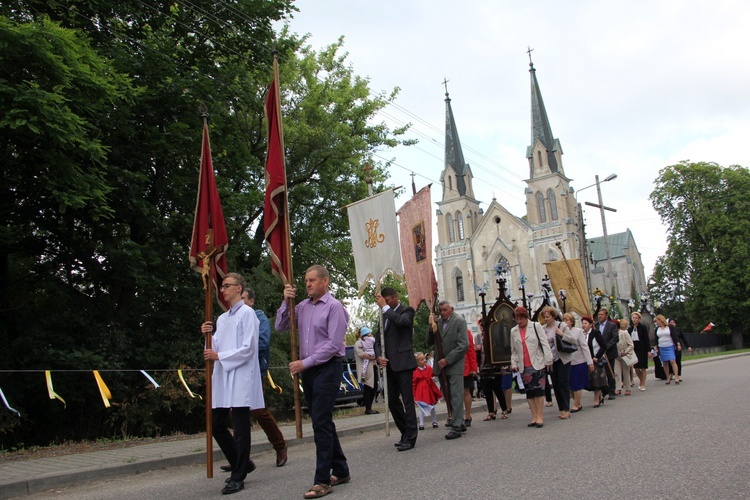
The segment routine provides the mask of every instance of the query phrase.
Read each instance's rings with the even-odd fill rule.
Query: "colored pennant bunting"
[[[97,370],[94,370],[93,373],[99,390],[105,407],[107,408],[111,407],[109,400],[112,397],[110,391],[104,382]]]
[[[2,400],[5,406],[11,411],[17,414],[18,418],[19,417],[21,416],[20,412],[19,412],[10,406],[1,388],[0,389],[0,398],[2,398]]]
[[[198,397],[198,398],[202,400],[202,397],[193,393],[188,386],[183,376],[182,369],[178,370],[178,374],[179,378],[184,386],[191,397],[192,398]]]
[[[51,371],[47,370],[45,373],[49,398],[52,399],[57,399],[63,403],[66,409],[66,403],[64,399],[57,394],[55,392],[53,387],[51,375]]]
[[[159,388],[160,386],[150,375],[143,370],[140,370],[141,373],[153,384],[155,388]]]

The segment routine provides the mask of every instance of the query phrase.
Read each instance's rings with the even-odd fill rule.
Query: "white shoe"
[[[644,387],[639,387],[640,392],[641,391],[645,391],[647,389]]]

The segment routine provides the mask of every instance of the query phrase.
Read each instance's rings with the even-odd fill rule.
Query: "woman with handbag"
[[[584,338],[583,331],[579,328],[575,327],[575,316],[571,313],[565,313],[563,316],[563,321],[568,327],[572,336],[576,339],[576,343],[578,348],[572,355],[569,380],[571,393],[573,401],[571,412],[577,412],[582,410],[581,398],[583,390],[588,386],[588,373],[594,372],[594,366],[589,348]]]
[[[540,315],[543,321],[543,327],[552,353],[553,363],[551,375],[552,385],[559,412],[559,419],[568,419],[570,415],[570,388],[569,381],[572,352],[577,351],[576,340],[571,334],[566,324],[558,320],[558,313],[556,309],[550,306],[546,306],[541,311]]]
[[[671,383],[672,378],[676,378],[676,385],[681,382],[676,363],[676,352],[682,349],[676,332],[674,328],[667,324],[666,318],[662,315],[657,315],[655,319],[656,329],[657,344],[654,348],[656,353],[662,361],[664,371],[667,375],[667,384]],[[671,365],[672,373],[668,372]]]
[[[645,383],[647,375],[649,355],[651,349],[649,336],[647,327],[641,321],[643,316],[637,311],[632,313],[631,317],[632,321],[632,325],[629,329],[634,346],[634,351],[638,360],[634,366],[636,374],[639,380],[639,391],[646,391]]]
[[[627,330],[630,322],[626,319],[621,319],[619,323],[620,325],[618,345],[618,351],[619,355],[615,363],[615,379],[617,384],[622,384],[625,389],[625,396],[631,395],[631,383],[630,366],[636,362],[637,358],[635,357],[633,340]],[[622,393],[619,387],[616,392],[618,396]]]
[[[609,366],[606,359],[606,343],[598,330],[593,329],[594,321],[591,316],[585,316],[581,319],[583,330],[584,338],[590,352],[594,366],[594,370],[589,373],[587,390],[594,392],[594,409],[604,405],[603,389],[605,392],[608,387],[608,381],[605,370]]]
[[[529,311],[523,307],[516,307],[514,314],[517,325],[511,329],[511,371],[516,372],[521,372],[527,398],[532,414],[532,422],[526,426],[539,428],[543,428],[544,391],[546,383],[546,375],[552,364],[552,355],[547,338],[542,329],[536,322],[529,322]]]

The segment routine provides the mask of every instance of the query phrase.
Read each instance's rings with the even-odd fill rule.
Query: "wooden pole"
[[[281,152],[281,159],[283,164],[285,188],[283,194],[283,211],[286,251],[284,275],[282,279],[282,285],[293,284],[293,269],[291,253],[291,233],[290,229],[288,195],[286,183],[286,171],[281,107],[280,102],[280,92],[278,58],[278,53],[274,50],[273,57],[274,85],[276,98],[275,103]],[[295,310],[295,299],[289,299],[288,304],[290,319],[290,340],[291,358],[293,362],[298,360],[298,335]],[[293,379],[294,403],[296,435],[298,439],[302,439],[302,419],[299,384],[299,374],[294,374]]]
[[[205,377],[206,393],[205,397],[206,415],[206,468],[207,478],[213,478],[213,451],[212,428],[212,361],[206,359],[205,364]],[[213,246],[213,229],[209,229],[206,238],[206,247],[209,253],[203,259],[204,275],[207,269],[207,279],[205,282],[205,306],[204,321],[212,321],[213,313],[213,280],[212,257],[216,250]],[[205,343],[205,349],[212,349],[212,335],[207,333]]]
[[[386,436],[390,436],[389,421],[390,421],[389,414],[388,384],[387,383],[388,379],[387,374],[387,365],[384,371],[383,369],[383,375],[382,379],[383,381],[385,409],[384,413],[385,421],[385,432]],[[381,356],[387,360],[385,340],[384,323],[382,310],[379,306],[380,311],[378,316],[379,318],[379,332],[381,339]],[[380,295],[381,283],[377,282],[375,291],[376,295]]]

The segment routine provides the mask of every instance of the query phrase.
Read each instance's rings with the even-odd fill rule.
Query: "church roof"
[[[446,113],[445,136],[445,160],[446,168],[449,164],[456,172],[456,188],[460,196],[465,196],[467,189],[465,177],[468,167],[465,162],[454,118],[451,106],[451,99],[446,91]]]
[[[531,144],[527,149],[527,158],[531,158],[536,140],[540,140],[547,150],[548,160],[548,164],[552,172],[558,172],[559,168],[554,152],[558,150],[560,146],[558,139],[554,138],[552,133],[551,128],[542,96],[536,76],[536,70],[530,61],[531,95]]]
[[[625,232],[608,235],[611,256],[613,259],[625,256],[625,250],[629,248],[632,237],[631,229],[627,229]],[[603,236],[589,239],[588,246],[591,252],[593,260],[597,262],[606,261],[606,248]]]

